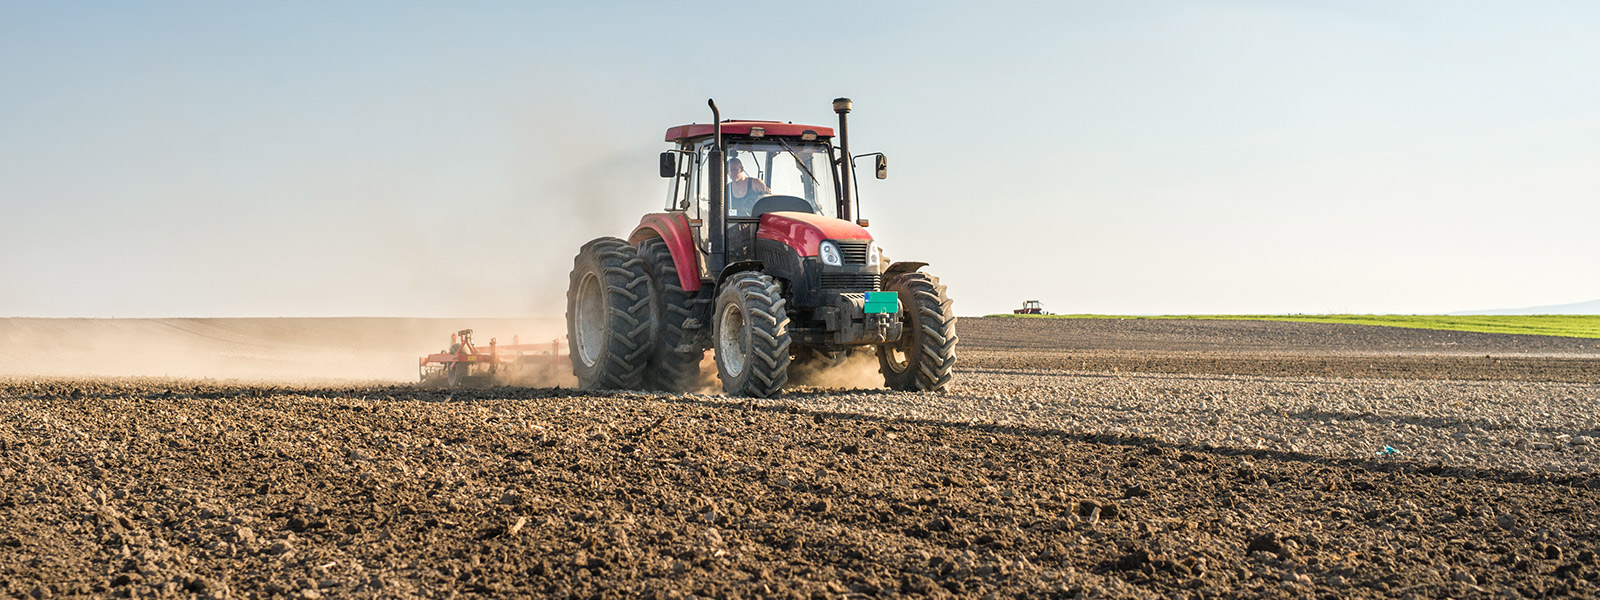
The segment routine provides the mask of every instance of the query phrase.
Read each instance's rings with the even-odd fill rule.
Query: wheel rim
[[[904,373],[909,367],[909,354],[906,348],[900,344],[897,344],[886,348],[886,353],[887,363],[890,369],[897,373]]]
[[[748,348],[747,339],[745,335],[746,321],[743,313],[737,305],[729,304],[723,310],[719,326],[717,355],[728,375],[737,377],[745,367]]]
[[[577,296],[575,316],[575,353],[586,366],[593,366],[598,361],[604,345],[605,327],[605,302],[598,278],[592,273],[587,273],[580,283]]]
[[[901,322],[903,328],[901,338],[893,344],[884,347],[886,362],[889,369],[897,374],[906,372],[910,367],[910,355],[915,347],[914,332],[916,324],[909,314]]]

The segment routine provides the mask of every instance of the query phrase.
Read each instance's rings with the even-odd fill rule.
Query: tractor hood
[[[772,212],[761,215],[756,238],[781,242],[793,248],[803,257],[813,257],[818,255],[820,242],[827,240],[873,240],[872,235],[864,228],[847,221],[810,213],[794,212]]]

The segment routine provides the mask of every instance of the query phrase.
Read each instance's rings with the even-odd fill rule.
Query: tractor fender
[[[929,264],[924,262],[902,261],[904,262],[894,262],[883,272],[883,278],[886,280],[895,275],[914,272],[918,271],[919,269]]]
[[[726,266],[719,275],[717,281],[719,285],[728,278],[740,272],[749,271],[759,271],[763,269],[764,265],[761,261],[739,261]]]
[[[629,237],[629,243],[635,246],[652,237],[659,237],[664,241],[671,254],[680,279],[680,284],[687,293],[697,292],[702,286],[700,265],[694,241],[694,237],[686,216],[681,213],[653,213],[645,215]]]

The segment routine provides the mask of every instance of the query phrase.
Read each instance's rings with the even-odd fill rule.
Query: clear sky
[[[667,194],[654,162],[667,126],[709,119],[705,98],[715,97],[727,117],[832,123],[831,98],[852,96],[852,149],[889,154],[891,177],[861,181],[863,212],[891,258],[922,260],[946,282],[962,316],[1005,311],[1034,298],[1054,312],[1146,313],[1289,312],[1439,312],[1600,299],[1600,4],[1585,2],[1385,2],[714,3],[150,3],[6,3],[0,10],[0,316],[560,316],[572,256],[585,239],[625,235],[641,214],[661,208]]]

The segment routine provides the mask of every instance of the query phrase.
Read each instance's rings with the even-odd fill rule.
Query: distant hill
[[[1456,312],[1448,314],[1455,315],[1526,315],[1549,314],[1584,315],[1600,315],[1600,300],[1567,304],[1508,309],[1496,309]]]

